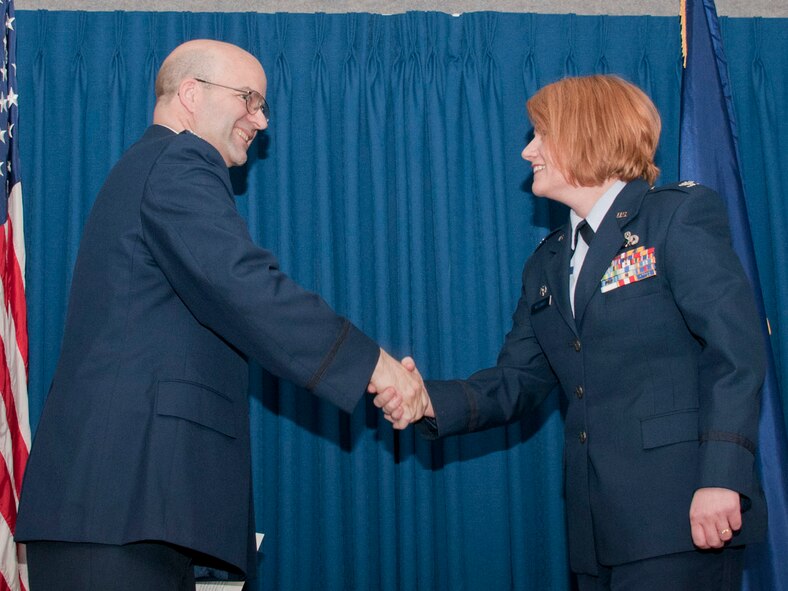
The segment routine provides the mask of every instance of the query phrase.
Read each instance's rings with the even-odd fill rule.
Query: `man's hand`
[[[739,493],[730,489],[720,488],[700,488],[694,494],[690,509],[690,518],[693,543],[700,549],[721,548],[727,542],[731,540],[733,533],[741,528],[742,522]]]
[[[402,359],[401,364],[409,371],[415,374],[422,385],[427,401],[427,406],[424,413],[424,416],[434,418],[435,414],[433,409],[431,400],[424,384],[423,378],[418,370],[414,360],[408,356]]]
[[[420,374],[416,371],[409,370],[381,349],[380,357],[370,380],[368,392],[375,394],[374,404],[384,412],[384,417],[388,420],[398,429],[404,429],[411,423],[420,420],[431,405]]]

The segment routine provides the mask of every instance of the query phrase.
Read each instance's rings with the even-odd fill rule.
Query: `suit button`
[[[578,399],[582,399],[584,395],[584,390],[583,386],[579,385],[575,387],[575,394]]]
[[[574,349],[577,353],[581,351],[581,344],[579,339],[575,339],[575,340],[570,343],[570,344]]]
[[[587,435],[585,431],[581,431],[579,434],[579,440],[581,444],[584,444],[585,443],[587,439]]]

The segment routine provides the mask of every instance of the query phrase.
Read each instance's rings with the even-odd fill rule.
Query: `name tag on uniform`
[[[600,282],[601,292],[605,293],[612,290],[656,275],[656,265],[654,248],[639,247],[627,251],[615,257]]]
[[[535,314],[545,309],[551,305],[552,301],[552,295],[551,295],[539,300],[532,305],[530,311],[531,309],[531,314]]]

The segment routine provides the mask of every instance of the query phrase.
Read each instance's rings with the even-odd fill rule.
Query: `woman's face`
[[[568,191],[574,188],[566,179],[563,173],[554,162],[549,147],[543,140],[542,136],[539,132],[535,132],[533,140],[524,148],[521,155],[523,159],[531,162],[533,173],[533,194],[566,203]]]

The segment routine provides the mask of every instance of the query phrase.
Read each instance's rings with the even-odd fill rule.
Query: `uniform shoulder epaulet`
[[[685,193],[691,193],[699,189],[704,189],[705,187],[696,181],[688,180],[678,182],[664,185],[657,187],[652,187],[650,191],[651,193],[655,193],[663,191],[677,191]]]
[[[540,241],[535,250],[535,252],[551,239],[554,236],[564,231],[564,226],[559,226],[551,231]],[[562,240],[562,236],[557,239]]]

